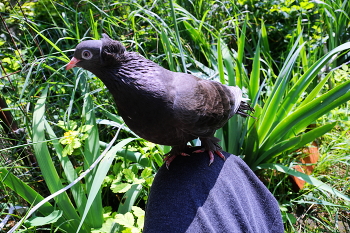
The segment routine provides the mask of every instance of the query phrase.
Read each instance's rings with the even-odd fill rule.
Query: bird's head
[[[116,62],[121,55],[123,55],[125,51],[125,47],[118,41],[113,40],[106,35],[107,34],[102,34],[103,38],[100,40],[90,40],[84,41],[77,45],[73,57],[66,67],[66,71],[74,67],[81,67],[87,70],[91,71],[96,68],[107,66]]]

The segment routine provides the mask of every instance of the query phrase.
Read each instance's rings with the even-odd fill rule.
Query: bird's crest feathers
[[[115,59],[119,57],[124,54],[125,50],[125,48],[119,41],[113,40],[106,34],[104,32],[102,35],[103,38],[101,39],[102,43],[102,56],[104,61],[107,61],[111,59]]]

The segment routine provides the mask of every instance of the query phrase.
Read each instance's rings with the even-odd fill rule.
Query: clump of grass
[[[244,156],[247,163],[255,170],[261,169],[261,176],[281,204],[287,229],[307,231],[315,226],[327,230],[336,230],[335,220],[346,219],[347,198],[349,154],[347,141],[349,128],[345,122],[349,120],[348,106],[343,105],[350,99],[348,75],[344,61],[348,55],[349,44],[342,44],[350,38],[347,33],[349,28],[348,2],[335,1],[315,2],[302,1],[298,2],[270,1],[257,3],[244,1],[232,2],[213,1],[210,6],[204,1],[153,2],[138,1],[130,3],[115,3],[83,1],[79,2],[42,0],[12,5],[9,1],[0,7],[5,9],[1,15],[2,24],[0,42],[1,76],[0,83],[3,96],[9,107],[5,109],[13,114],[20,128],[26,128],[26,133],[18,145],[0,148],[0,153],[5,159],[0,161],[8,180],[3,175],[1,181],[8,194],[17,193],[19,198],[5,200],[10,204],[34,205],[49,194],[35,192],[30,181],[22,182],[15,177],[26,172],[33,176],[33,171],[23,166],[24,160],[19,159],[10,164],[6,163],[6,154],[10,151],[14,156],[18,156],[18,149],[31,148],[24,152],[24,158],[34,154],[43,175],[46,190],[53,193],[76,178],[93,163],[113,137],[118,128],[122,128],[119,135],[121,142],[135,136],[123,123],[112,103],[112,99],[101,82],[90,74],[81,70],[73,73],[64,71],[63,65],[68,62],[71,51],[79,41],[90,38],[97,39],[105,32],[124,43],[128,50],[137,51],[146,57],[174,71],[186,71],[201,77],[244,88],[255,109],[255,119],[234,118],[216,135],[222,139],[222,147],[232,153]],[[139,220],[132,230],[142,230],[142,213],[132,205],[144,206],[153,177],[162,162],[161,156],[168,148],[148,143],[142,140],[135,140],[119,151],[115,151],[115,161],[89,174],[85,180],[43,207],[41,214],[47,216],[55,210],[59,220],[52,223],[42,221],[41,225],[73,232],[80,227],[87,232],[93,229],[124,229],[132,223],[109,226],[116,213]],[[313,177],[297,174],[290,168],[294,162],[294,150],[320,137],[322,157]],[[309,186],[300,194],[293,193],[286,173],[308,178],[320,185],[324,183],[323,189]],[[308,216],[314,218],[313,222],[294,223],[290,212],[299,210],[300,205],[306,211],[295,218],[301,221]],[[75,144],[62,144],[62,137],[78,132],[72,140]],[[305,133],[307,125],[316,121],[320,122],[319,127],[313,131]],[[344,73],[328,72],[342,64]],[[36,227],[25,223],[22,227],[28,231],[35,231]],[[323,216],[309,214],[311,210],[326,212]],[[16,189],[10,185],[11,181],[17,182],[21,188]],[[126,202],[116,201],[115,195],[121,200],[126,196]],[[90,209],[85,207],[95,197]],[[2,135],[2,141],[8,141],[8,136]],[[68,155],[62,151],[70,146]],[[331,131],[336,121],[339,127]],[[22,193],[29,190],[29,197]],[[333,108],[335,112],[327,115]]]

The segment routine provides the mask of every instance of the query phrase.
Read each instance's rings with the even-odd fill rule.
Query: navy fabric
[[[179,156],[170,164],[169,170],[163,165],[159,170],[152,185],[146,209],[144,233],[160,233],[167,232],[171,233],[184,232],[242,232],[246,233],[255,232],[275,232],[279,233],[284,232],[282,220],[278,204],[275,198],[244,162],[239,157],[223,152],[226,157],[226,161],[215,155],[215,161],[209,166],[209,157],[207,153],[194,154],[189,157]]]

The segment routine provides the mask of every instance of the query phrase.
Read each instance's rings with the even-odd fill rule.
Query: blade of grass
[[[6,169],[2,167],[0,169],[0,176],[1,180],[6,186],[10,188],[23,198],[26,201],[32,205],[35,205],[44,199],[41,195],[29,186]],[[50,203],[47,202],[38,209],[41,214],[46,215],[48,215],[55,210],[54,209],[53,207]],[[61,218],[61,222],[62,224],[62,220]]]
[[[226,84],[225,77],[223,62],[222,52],[221,43],[221,37],[219,34],[217,41],[217,62],[219,74],[219,77],[220,81],[222,84]]]
[[[336,122],[333,123],[324,125],[299,136],[291,138],[276,144],[270,148],[266,151],[265,152],[261,150],[261,154],[258,158],[252,165],[251,169],[255,170],[255,167],[259,165],[261,163],[266,163],[271,162],[272,159],[281,154],[288,151],[292,151],[296,150],[301,147],[330,131],[336,124]]]
[[[31,28],[39,35],[49,44],[65,58],[66,58],[67,63],[69,60],[68,56],[57,46],[49,39],[46,37],[30,24],[27,25]]]
[[[304,73],[309,69],[308,64],[309,66],[308,61],[305,46],[304,48],[304,45],[300,52],[301,61],[302,67]],[[301,24],[301,17],[298,18],[297,29],[297,34],[299,35],[303,33],[302,27]],[[301,47],[304,43],[303,37],[300,37],[299,44]]]
[[[168,37],[165,33],[163,28],[162,27],[161,34],[161,39],[165,53],[166,53],[166,58],[167,58],[170,69],[172,71],[176,72],[175,65],[173,58],[172,52],[171,49],[170,42]]]
[[[240,88],[242,88],[243,84],[243,66],[244,50],[246,37],[247,19],[248,18],[246,18],[242,27],[242,29],[240,33],[238,27],[236,27],[236,32],[238,39],[238,48],[237,53],[235,70],[236,78],[236,85]]]
[[[303,180],[308,183],[315,186],[316,188],[324,190],[330,193],[331,194],[335,195],[340,198],[344,199],[345,201],[350,202],[350,197],[347,196],[335,189],[331,187],[317,179],[309,175],[296,171],[295,170],[288,167],[286,167],[280,164],[261,164],[255,169],[272,169],[291,175]]]
[[[51,127],[45,119],[44,120],[45,128],[49,137],[52,141],[51,141],[54,147],[63,169],[68,182],[71,183],[76,179],[78,178],[78,176],[71,161],[70,161],[68,156],[62,156],[62,151],[63,149],[56,135]],[[73,198],[80,214],[80,216],[83,214],[84,206],[86,206],[86,201],[87,201],[85,193],[81,183],[78,183],[71,188]]]
[[[334,108],[350,100],[350,80],[334,88],[330,91],[326,93],[309,103],[299,108],[280,122],[273,130],[261,148],[264,151],[271,147],[279,139],[284,139],[283,135],[288,135],[289,132],[296,134],[300,132],[300,130]]]
[[[32,140],[34,144],[33,146],[35,154],[37,160],[43,176],[48,187],[51,193],[54,193],[59,190],[63,188],[60,178],[52,161],[50,155],[47,145],[45,141],[45,126],[44,121],[45,107],[45,103],[47,95],[48,89],[48,84],[43,91],[35,106],[33,117],[33,138]],[[65,218],[69,220],[74,220],[66,222],[70,226],[70,231],[74,231],[74,229],[77,229],[80,218],[66,193],[62,193],[62,194],[56,197],[55,200],[58,206],[63,212]],[[82,232],[86,232],[88,230],[84,227]]]
[[[328,53],[311,66],[306,73],[299,78],[298,80],[290,90],[284,100],[280,107],[278,113],[276,110],[278,119],[280,119],[287,115],[295,105],[302,94],[306,89],[309,85],[312,80],[316,77],[318,73],[327,63],[334,55],[344,50],[349,49],[350,49],[350,42],[349,42],[339,46]]]
[[[98,128],[96,122],[96,118],[94,112],[94,107],[92,98],[90,94],[88,83],[86,79],[86,73],[85,71],[80,74],[80,81],[78,84],[82,93],[84,97],[83,109],[82,114],[82,119],[85,125],[92,125],[93,127],[87,132],[89,136],[84,142],[84,157],[85,159],[84,168],[88,169],[98,157],[100,153]],[[102,226],[103,222],[103,212],[102,199],[101,195],[97,195],[93,203],[92,204],[88,219],[89,219],[89,224],[94,228],[98,228]],[[92,181],[96,175],[96,171],[94,170],[86,176],[86,189],[88,194],[93,190],[97,190],[101,193],[100,186],[96,187],[92,186]]]
[[[293,67],[302,48],[302,45],[296,50],[298,43],[296,42],[288,56],[289,60],[287,60],[282,69],[274,85],[272,92],[264,106],[263,111],[263,115],[261,116],[259,130],[258,128],[258,133],[261,143],[265,140],[273,128],[275,123],[282,119],[276,117],[276,113],[280,108],[280,104],[283,99],[283,96],[287,87],[289,83],[290,74],[291,74]]]
[[[97,169],[93,178],[91,187],[95,187],[89,190],[87,203],[84,212],[82,216],[82,220],[76,232],[78,233],[84,221],[98,194],[103,181],[112,163],[117,152],[123,148],[121,147],[123,147],[132,141],[136,139],[134,138],[128,138],[120,142],[116,145],[111,148],[105,155],[103,153],[101,156],[102,159]],[[114,139],[113,139],[111,144],[114,142],[118,135],[121,128],[119,128],[119,129]],[[100,160],[101,159],[97,159],[94,163],[99,162]]]
[[[169,3],[170,3],[171,15],[175,29],[175,33],[177,42],[178,49],[179,48],[183,71],[185,73],[187,73],[187,69],[185,59],[183,50],[182,45],[180,38],[180,35],[177,23],[176,17],[173,0],[170,0]]]
[[[253,107],[254,106],[256,102],[257,104],[258,98],[260,96],[258,96],[260,80],[260,39],[259,39],[254,56],[253,61],[252,70],[249,81],[248,91],[248,95],[252,102]]]

